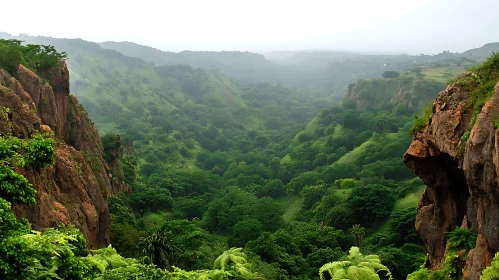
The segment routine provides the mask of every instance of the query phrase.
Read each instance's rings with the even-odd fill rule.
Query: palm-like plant
[[[365,233],[365,228],[360,226],[360,224],[355,224],[349,229],[349,233],[352,234],[355,239],[355,244],[358,246],[360,246],[364,237]]]
[[[352,247],[349,252],[349,255],[345,261],[340,261],[328,263],[322,266],[319,271],[320,279],[326,279],[325,274],[326,272],[331,276],[332,280],[379,280],[380,278],[377,272],[385,271],[390,280],[392,278],[391,273],[387,267],[383,265],[377,255],[372,255],[362,256],[358,247]]]
[[[214,269],[219,269],[223,271],[228,270],[226,269],[230,268],[229,263],[232,262],[234,266],[235,265],[239,264],[243,264],[247,263],[246,259],[246,255],[242,252],[242,248],[229,248],[231,249],[225,251],[215,260],[214,265]]]
[[[226,251],[215,260],[214,265],[215,273],[218,271],[222,272],[223,275],[230,275],[234,276],[237,275],[240,277],[237,279],[264,279],[257,274],[250,271],[251,264],[246,261],[246,255],[242,252],[242,248],[232,248]]]
[[[157,266],[161,268],[169,268],[175,264],[177,252],[181,250],[173,243],[172,236],[172,231],[160,230],[145,238],[143,238],[139,244],[142,249],[142,254],[147,257]]]

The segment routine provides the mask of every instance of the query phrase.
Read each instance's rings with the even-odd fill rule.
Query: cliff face
[[[464,279],[478,279],[482,270],[490,264],[493,254],[499,251],[499,191],[498,187],[499,159],[499,132],[497,128],[499,112],[499,82],[495,87],[495,93],[481,109],[473,126],[471,120],[473,116],[473,109],[469,102],[469,93],[455,83],[448,86],[433,103],[433,115],[422,132],[418,133],[404,156],[404,160],[408,167],[426,183],[427,187],[419,203],[416,228],[424,243],[429,257],[426,266],[431,269],[439,269],[446,252],[446,237],[444,233],[451,231],[457,226],[468,227],[478,235],[476,246],[469,254],[466,262]]]
[[[361,79],[355,84],[350,85],[347,92],[346,98],[354,101],[356,105],[356,109],[362,111],[368,109],[373,109],[378,110],[389,105],[398,105],[409,111],[416,111],[430,102],[434,97],[436,92],[443,90],[446,85],[432,80],[418,79],[411,77],[401,77],[396,78],[384,79]]]
[[[10,108],[6,118],[0,118],[0,133],[26,139],[36,130],[50,132],[56,141],[54,164],[44,169],[18,169],[26,177],[37,191],[37,205],[30,207],[15,205],[14,210],[18,216],[25,217],[31,222],[34,229],[39,229],[56,226],[58,223],[73,224],[82,230],[91,248],[106,247],[109,243],[110,216],[106,200],[109,195],[128,190],[128,186],[110,175],[108,164],[102,158],[103,149],[98,132],[82,106],[78,104],[76,97],[69,95],[69,73],[64,62],[48,74],[50,84],[44,81],[33,72],[21,65],[13,76],[0,68],[0,109],[7,113],[6,108]],[[119,165],[118,159],[114,160],[113,165]]]

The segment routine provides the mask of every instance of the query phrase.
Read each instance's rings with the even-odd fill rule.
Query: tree
[[[423,69],[421,69],[423,68],[418,66],[416,67],[415,67],[409,70],[411,71],[411,72],[419,74],[421,73]]]
[[[1,40],[0,43],[0,68],[4,68],[8,71],[12,73],[14,73],[19,65],[20,64],[23,62],[22,53],[18,47],[10,45],[5,44],[1,44]]]
[[[372,224],[380,221],[390,215],[392,209],[396,199],[392,189],[378,184],[370,184],[358,187],[353,190],[349,198],[348,204],[353,209],[358,222]]]
[[[160,230],[155,232],[146,238],[142,239],[138,245],[142,248],[142,254],[150,259],[152,263],[161,268],[165,268],[170,269],[171,266],[175,265],[177,251],[179,251],[179,248],[173,244],[172,237],[172,231]]]
[[[349,229],[349,233],[353,236],[355,240],[355,244],[358,246],[360,246],[365,235],[365,228],[360,226],[360,224],[355,224]]]
[[[421,241],[415,229],[415,224],[416,216],[417,212],[415,207],[411,207],[403,210],[393,211],[391,215],[391,221],[390,226],[391,230],[394,235],[393,240],[397,245],[401,246],[405,243],[420,243]]]
[[[263,225],[256,219],[251,218],[241,221],[234,225],[232,233],[232,237],[229,240],[229,244],[236,246],[244,246],[248,241],[253,240],[258,238],[263,231]]]
[[[400,74],[398,72],[394,71],[386,71],[382,73],[382,77],[385,78],[396,78],[400,76]]]
[[[275,157],[270,160],[268,165],[269,171],[269,177],[272,178],[277,178],[279,172],[280,166],[280,161],[281,161],[279,157]]]
[[[309,186],[305,186],[300,193],[300,194],[302,198],[302,209],[306,210],[310,210],[314,204],[315,204],[323,198],[326,192],[326,188],[324,184],[320,184],[320,185]]]
[[[278,263],[279,267],[286,270],[290,275],[298,275],[308,268],[308,266],[299,248],[295,242],[293,242],[293,237],[284,230],[280,229],[272,235],[268,232],[263,232],[261,236],[257,239],[247,243],[246,248],[260,256],[264,260],[269,263]]]
[[[144,187],[143,185],[137,184],[135,187],[134,191],[130,196],[130,203],[134,209],[141,213],[145,213],[150,211],[154,212],[162,210],[171,210],[173,205],[173,199],[169,190],[164,188]]]
[[[7,71],[14,72],[20,64],[24,64],[27,67],[35,71],[49,69],[67,58],[67,54],[63,52],[59,53],[53,46],[45,45],[34,45],[32,44],[22,45],[22,41],[18,40],[8,40],[0,39],[0,67],[5,67]]]
[[[349,208],[343,205],[339,205],[330,209],[327,213],[324,220],[325,220],[326,225],[333,227],[338,229],[345,230],[349,229],[355,222],[353,211]]]
[[[345,261],[338,261],[325,264],[319,269],[319,275],[321,280],[326,279],[325,275],[326,271],[332,279],[368,280],[376,280],[380,279],[379,272],[385,272],[389,280],[393,279],[390,270],[384,265],[381,262],[377,255],[372,255],[362,256],[358,247],[352,247],[349,252],[349,255]]]

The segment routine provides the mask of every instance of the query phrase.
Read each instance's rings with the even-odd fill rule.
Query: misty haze
[[[2,2],[0,37],[0,279],[356,279],[406,279],[410,280],[499,279],[499,177],[499,29],[499,1],[392,1],[311,1],[192,1],[28,1]]]

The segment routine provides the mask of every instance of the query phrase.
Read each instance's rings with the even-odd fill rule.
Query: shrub
[[[398,72],[394,71],[384,71],[386,72],[382,73],[382,77],[385,78],[396,78],[400,76],[400,74]]]
[[[67,59],[67,54],[64,52],[59,53],[53,46],[28,44],[26,45],[22,45],[22,41],[18,40],[8,40],[0,39],[0,67],[5,69],[10,72],[14,72],[20,64],[22,64],[34,71],[40,71],[47,70],[57,65],[61,61]]]
[[[474,233],[468,228],[460,229],[462,228],[456,227],[453,231],[449,232],[446,233],[446,234],[448,238],[448,248],[452,250],[460,250],[464,249],[466,250],[470,250],[474,248],[476,243],[477,235]]]
[[[429,106],[424,109],[422,114],[421,116],[415,115],[414,116],[414,120],[413,125],[409,131],[411,135],[416,136],[426,125],[426,124],[432,115],[433,113],[432,108],[433,110],[432,106]]]

